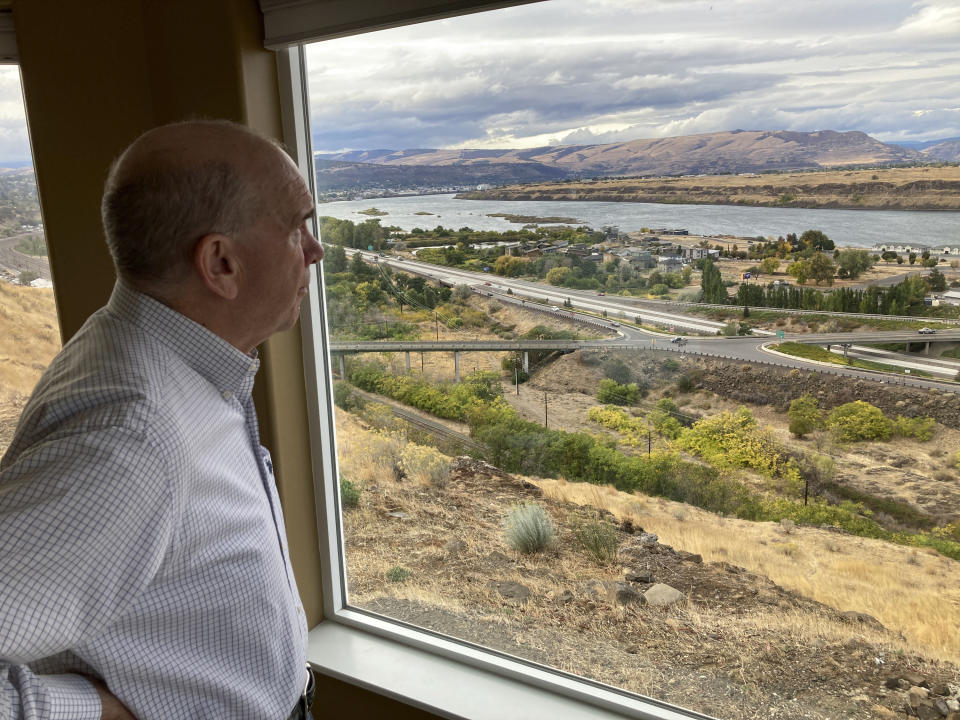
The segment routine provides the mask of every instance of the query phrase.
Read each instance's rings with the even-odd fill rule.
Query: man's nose
[[[308,264],[314,264],[321,261],[324,255],[324,250],[322,245],[308,230],[306,234],[306,241],[308,244],[305,254]]]

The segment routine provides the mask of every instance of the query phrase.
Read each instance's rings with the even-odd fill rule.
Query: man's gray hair
[[[117,167],[119,161],[114,163],[107,180],[101,206],[101,213],[108,246],[119,276],[133,280],[162,283],[179,277],[192,255],[196,242],[209,233],[237,234],[250,226],[257,213],[260,202],[253,181],[230,162],[207,160],[192,164],[180,164],[150,169],[130,177],[118,178]]]

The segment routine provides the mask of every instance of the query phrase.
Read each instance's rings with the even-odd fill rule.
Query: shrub
[[[616,558],[617,544],[617,529],[612,523],[595,518],[576,524],[573,531],[575,539],[579,547],[590,555],[598,564],[605,565],[609,564]]]
[[[613,358],[603,364],[603,369],[605,377],[622,385],[629,384],[632,380],[632,374],[628,366],[620,358]]]
[[[339,480],[341,508],[346,509],[350,509],[358,507],[362,490],[359,485],[341,476]]]
[[[699,455],[718,468],[747,467],[771,478],[783,478],[788,485],[799,481],[799,471],[795,463],[789,457],[771,429],[766,427],[761,427],[747,408],[741,407],[735,412],[724,411],[715,416],[699,420],[679,437],[680,447]]]
[[[524,503],[513,507],[508,513],[503,523],[507,542],[510,547],[520,552],[528,554],[542,551],[552,542],[554,535],[554,528],[552,519],[542,506],[536,503]]]
[[[894,434],[905,437],[913,437],[922,442],[926,442],[932,439],[936,424],[935,419],[928,417],[921,417],[911,418],[899,415],[892,422],[892,426]]]
[[[676,381],[676,387],[678,392],[683,393],[689,393],[695,389],[695,384],[692,378],[687,375],[680,375]]]
[[[673,372],[679,369],[680,365],[678,361],[672,358],[668,358],[661,362],[661,366],[665,371]]]
[[[799,398],[794,399],[791,403],[788,412],[789,420],[789,431],[797,437],[801,438],[808,433],[823,427],[823,414],[819,407],[817,399],[809,394],[805,394]]]
[[[386,576],[387,580],[394,583],[399,583],[404,582],[409,579],[412,575],[411,571],[401,566],[395,566],[387,571]]]
[[[873,441],[878,440],[883,441],[890,440],[892,429],[890,421],[886,419],[880,409],[864,401],[855,401],[834,408],[828,416],[826,424],[835,440],[842,442]]]
[[[636,383],[621,384],[609,379],[601,379],[598,385],[597,396],[598,401],[604,403],[610,403],[620,405],[631,405],[635,404],[640,400],[644,393]]]
[[[348,383],[341,381],[334,382],[333,390],[334,402],[336,406],[347,411],[351,411],[362,410],[364,403],[364,399],[360,396],[356,394]]]
[[[412,443],[408,443],[404,448],[401,454],[401,460],[402,466],[408,477],[421,482],[425,482],[438,487],[445,485],[450,475],[450,462],[449,458],[433,448]]]
[[[671,398],[664,397],[657,401],[656,407],[649,415],[649,419],[650,423],[656,432],[662,436],[671,439],[675,439],[679,437],[682,431],[682,426],[678,418],[679,410],[675,402]]]

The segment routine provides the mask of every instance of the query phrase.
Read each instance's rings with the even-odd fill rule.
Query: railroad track
[[[384,397],[367,392],[351,385],[353,392],[369,401],[379,403],[388,407],[395,416],[414,426],[424,430],[435,436],[461,444],[466,448],[475,450],[482,453],[487,450],[486,446],[475,441],[467,435],[451,429],[441,423],[422,417]]]

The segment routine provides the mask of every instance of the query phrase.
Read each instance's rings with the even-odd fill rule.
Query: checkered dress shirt
[[[139,720],[270,719],[287,718],[305,682],[306,625],[289,560],[286,537],[269,454],[261,445],[250,392],[260,362],[171,309],[118,283],[107,306],[94,314],[48,368],[24,410],[14,440],[0,464],[0,719],[99,718],[101,708],[95,690],[80,674],[99,677]]]

